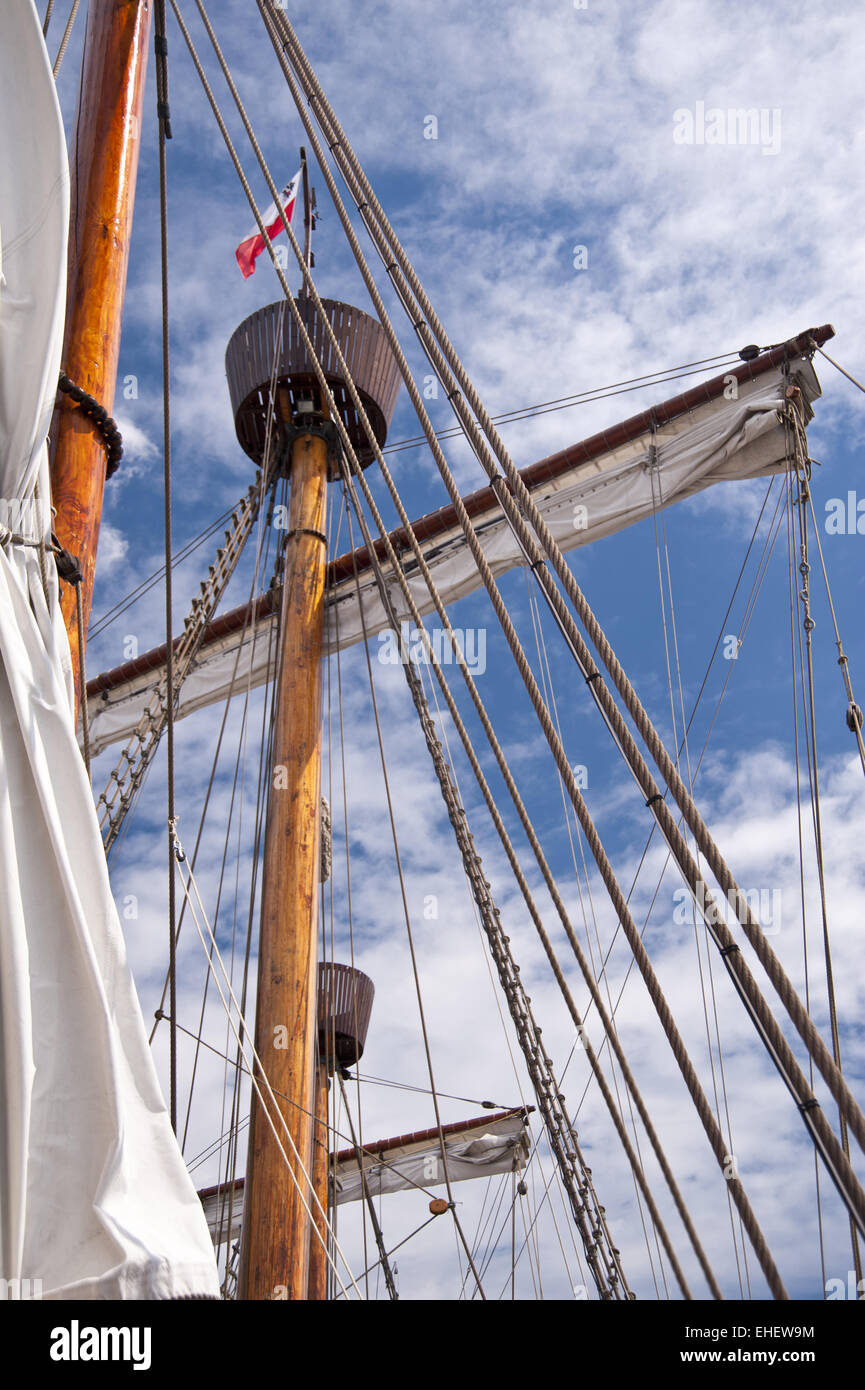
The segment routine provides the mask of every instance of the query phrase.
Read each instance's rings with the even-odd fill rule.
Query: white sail
[[[453,1182],[517,1171],[523,1167],[529,1155],[529,1133],[521,1111],[446,1128],[444,1137],[448,1178]],[[446,1182],[440,1140],[436,1131],[428,1131],[420,1135],[409,1135],[377,1146],[363,1157],[363,1173],[369,1193],[373,1197],[399,1191],[433,1188]],[[334,1203],[339,1204],[363,1199],[364,1185],[356,1155],[348,1149],[335,1156]]]
[[[752,376],[742,366],[719,381],[712,395],[653,428],[649,425],[610,448],[598,448],[598,438],[528,468],[536,503],[559,546],[564,552],[621,530],[651,515],[654,508],[682,500],[718,483],[772,474],[785,466],[787,442],[780,412],[788,385],[796,383],[809,405],[821,392],[809,359],[793,356],[786,375],[781,362]],[[267,680],[276,642],[271,641],[274,616],[270,614],[206,643],[179,694],[179,717],[225,699],[232,691],[255,687]],[[164,670],[164,663],[155,663],[147,655],[90,684],[90,744],[94,754],[133,733]],[[326,639],[331,651],[352,646],[366,636],[379,635],[388,625],[374,573],[367,563],[356,578],[350,566],[342,565],[339,579],[328,588]],[[444,602],[448,605],[480,588],[480,577],[459,524],[443,522],[422,544],[422,551]],[[485,554],[496,577],[523,562],[523,555],[493,496],[473,518]],[[422,615],[434,609],[426,584],[404,543],[402,551],[415,601]],[[408,618],[397,581],[387,584],[396,613]]]
[[[471,1121],[443,1126],[449,1181],[454,1182],[519,1171],[529,1158],[530,1133],[522,1110],[487,1115]],[[371,1144],[365,1149],[363,1167],[370,1196],[409,1190],[425,1190],[445,1183],[439,1130],[433,1129]],[[215,1246],[241,1235],[244,1185],[241,1178],[233,1184],[221,1184],[200,1191],[199,1196]],[[361,1200],[365,1197],[356,1151],[349,1148],[332,1155],[334,1205]]]
[[[37,542],[50,534],[46,437],[56,394],[64,318],[69,179],[60,110],[35,7],[29,0],[0,7],[0,271],[0,654],[0,1250],[2,1286],[9,1296],[88,1299],[218,1296],[217,1272],[204,1218],[171,1130],[149,1049],[111,893],[91,792],[74,735],[68,645],[59,610],[55,564],[49,555],[43,583]]]

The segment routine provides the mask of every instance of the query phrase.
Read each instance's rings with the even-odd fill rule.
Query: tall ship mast
[[[848,827],[862,822],[865,741],[856,681],[863,654],[832,578],[831,535],[861,533],[855,492],[840,502],[808,443],[833,325],[786,324],[783,335],[590,389],[558,395],[520,337],[522,398],[494,417],[403,244],[282,3],[259,0],[247,16],[292,139],[269,140],[228,14],[190,3],[98,0],[55,17],[28,1],[0,16],[0,98],[10,133],[0,185],[0,425],[6,514],[0,518],[0,833],[5,871],[0,916],[4,1176],[0,1204],[4,1288],[17,1299],[293,1301],[532,1298],[616,1302],[865,1297],[862,1096]],[[727,727],[724,700],[746,663],[752,622],[790,689],[784,724],[744,692]],[[207,251],[190,279],[188,188],[202,192],[194,153],[221,183],[200,213],[232,255],[216,269]],[[145,372],[126,371],[131,342],[158,390],[159,444],[129,414]],[[141,561],[99,586],[105,539],[116,548],[120,515]],[[593,428],[550,439],[545,416],[582,407]],[[663,655],[647,672],[639,638],[650,596]],[[187,322],[217,304],[222,338],[195,346]],[[785,1192],[766,1193],[765,1145],[781,1154]],[[721,497],[737,498],[735,536],[716,534]],[[617,424],[605,399],[634,391],[636,410]],[[673,583],[680,537],[690,565],[685,595]],[[597,555],[619,556],[598,596]],[[843,745],[817,725],[830,705]]]

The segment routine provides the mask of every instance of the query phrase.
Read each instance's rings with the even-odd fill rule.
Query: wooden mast
[[[111,413],[113,407],[140,141],[141,116],[152,9],[151,0],[90,0],[75,143],[71,161],[71,203],[66,324],[62,364],[66,374]],[[57,511],[54,528],[63,547],[78,557],[83,575],[82,590],[84,632],[89,619],[106,468],[104,447],[90,420],[67,397],[62,397],[54,420],[51,471],[52,502]],[[74,588],[66,587],[61,605],[71,648],[77,707],[80,665]]]
[[[296,1150],[292,1149],[280,1121],[274,1120],[280,1144],[288,1156],[291,1173],[257,1097],[253,1099],[247,1169],[239,1296],[246,1299],[308,1298],[310,1226],[307,1208],[314,1206],[308,1180],[312,1170],[312,1123],[316,1108],[315,1077],[318,1043],[316,999],[318,890],[320,845],[321,677],[326,566],[325,513],[328,446],[320,434],[301,434],[292,442],[289,523],[286,543],[272,766],[264,860],[255,1045]],[[274,1119],[273,1102],[266,1096],[267,1113]]]

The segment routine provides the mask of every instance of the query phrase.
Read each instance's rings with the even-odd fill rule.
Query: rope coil
[[[69,396],[95,424],[106,452],[106,478],[110,477],[116,472],[123,454],[123,445],[122,436],[116,422],[96,399],[71,380],[65,372],[61,370],[58,383],[59,392]]]

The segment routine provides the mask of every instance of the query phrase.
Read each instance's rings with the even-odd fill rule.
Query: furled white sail
[[[521,1112],[492,1117],[479,1126],[477,1122],[445,1133],[447,1176],[453,1182],[517,1171],[525,1164],[529,1151],[529,1133]],[[363,1172],[371,1196],[413,1189],[427,1189],[445,1183],[445,1170],[439,1137],[427,1132],[421,1137],[407,1136],[397,1142],[392,1141],[363,1157]],[[364,1197],[361,1171],[356,1156],[345,1151],[339,1155],[335,1166],[334,1187],[334,1204],[360,1200]]]
[[[443,1127],[449,1180],[455,1182],[521,1170],[528,1158],[530,1134],[523,1111],[510,1111]],[[446,1182],[438,1130],[429,1130],[369,1145],[364,1152],[364,1171],[370,1196],[409,1190],[425,1191]],[[239,1178],[232,1188],[227,1183],[202,1190],[199,1196],[215,1246],[238,1236],[241,1230],[244,1182]],[[355,1150],[348,1149],[332,1155],[334,1205],[363,1199],[365,1193]]]
[[[821,391],[809,359],[794,356],[785,369],[781,362],[750,377],[746,368],[729,375],[727,386],[655,427],[647,427],[610,448],[593,450],[587,458],[574,449],[575,461],[566,467],[531,467],[533,496],[559,546],[566,551],[621,530],[651,515],[654,507],[664,507],[719,483],[770,474],[785,467],[787,441],[780,411],[790,384],[798,385],[807,407]],[[273,660],[272,613],[206,643],[179,694],[180,717],[266,681]],[[95,753],[133,733],[165,667],[143,658],[105,679],[90,700],[90,743]],[[349,567],[328,590],[326,639],[332,651],[361,641],[365,622],[367,636],[379,635],[388,625],[373,571],[367,565],[356,577]],[[446,605],[479,589],[481,580],[458,523],[438,527],[422,544],[422,551]],[[487,559],[497,576],[523,562],[523,555],[494,497],[473,519]],[[403,544],[403,563],[420,613],[427,614],[434,608],[424,580]],[[408,618],[398,584],[392,577],[387,584],[399,619]]]
[[[55,566],[50,558],[42,577],[38,542],[49,534],[46,437],[57,387],[63,325],[69,196],[67,161],[59,106],[33,0],[0,5],[0,494],[0,1024],[0,1277],[7,1295],[53,1298],[162,1298],[218,1296],[216,1265],[201,1208],[174,1140],[149,1050],[111,892],[92,797],[72,728],[69,649],[59,612]]]

